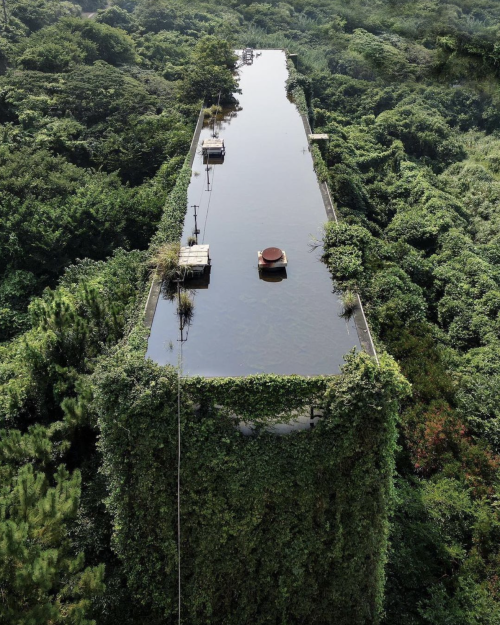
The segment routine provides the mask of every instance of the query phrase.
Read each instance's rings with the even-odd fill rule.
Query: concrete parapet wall
[[[161,291],[161,281],[155,276],[152,281],[149,293],[144,310],[144,326],[149,329],[151,329],[157,305]],[[187,158],[191,168],[196,154],[199,139],[204,120],[204,103],[203,103],[199,114]]]

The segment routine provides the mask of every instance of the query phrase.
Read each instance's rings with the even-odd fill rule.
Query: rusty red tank
[[[275,262],[279,260],[283,256],[283,252],[280,248],[274,247],[270,247],[263,250],[262,254],[262,258],[267,262]]]

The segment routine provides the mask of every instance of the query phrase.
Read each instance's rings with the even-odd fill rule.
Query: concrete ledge
[[[150,289],[146,303],[144,311],[144,326],[151,329],[157,305],[161,289],[162,284],[160,279],[155,276],[152,281]]]
[[[161,291],[161,282],[156,276],[152,281],[144,311],[144,325],[146,328],[151,329],[157,305]],[[196,153],[199,139],[204,120],[204,104],[203,102],[199,115],[188,154],[190,167],[192,167]]]
[[[358,293],[358,306],[354,312],[353,317],[359,341],[363,350],[375,359],[378,365],[379,362],[374,343],[364,311],[361,299]],[[338,222],[338,218],[327,182],[318,182],[328,220]],[[308,117],[299,111],[303,122],[305,133],[309,137],[312,133]]]
[[[328,186],[326,182],[321,183],[318,179],[318,183],[323,200],[328,219],[338,222],[338,219],[330,193]],[[309,121],[308,116],[304,114],[299,111],[304,127],[305,133],[308,138],[312,133]]]
[[[193,164],[202,127],[203,127],[204,117],[204,109],[205,107],[203,102],[197,122],[190,147],[189,154],[190,159],[189,161],[191,167]]]
[[[375,348],[367,320],[365,315],[360,296],[357,294],[358,302],[358,307],[354,312],[353,317],[360,343],[364,351],[375,359],[378,365],[379,361]]]

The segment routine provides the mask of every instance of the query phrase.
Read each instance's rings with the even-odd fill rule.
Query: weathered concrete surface
[[[374,358],[378,363],[378,358],[374,344],[364,311],[361,299],[358,294],[358,306],[353,314],[356,329],[360,343],[364,351]],[[338,222],[338,218],[334,203],[331,196],[327,183],[318,181],[328,220]],[[309,119],[305,114],[301,113],[301,117],[303,122],[305,132],[309,139],[312,133]]]
[[[161,282],[155,277],[152,281],[148,297],[144,311],[144,324],[146,328],[151,329],[158,301],[161,291]],[[191,143],[189,153],[189,162],[191,168],[193,164],[204,119],[204,105],[202,105]]]
[[[152,280],[148,297],[145,307],[144,312],[144,326],[150,329],[152,325],[156,308],[161,290],[161,281],[155,276]]]

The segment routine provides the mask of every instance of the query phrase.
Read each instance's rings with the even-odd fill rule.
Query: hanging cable
[[[205,219],[204,223],[204,227],[202,241],[202,245],[204,242],[205,234],[208,216],[211,200],[214,183],[215,175],[215,167],[212,166],[213,172],[212,178],[212,182],[210,184],[209,172],[210,156],[211,155],[207,154],[206,162],[207,180],[207,189],[203,188],[201,192],[198,206],[201,207],[202,198],[205,191],[209,192],[209,197]],[[219,92],[217,107],[217,112],[213,118],[213,130],[212,135],[215,136],[215,131],[217,119],[217,113],[219,112],[220,106],[221,92]],[[222,129],[222,119],[220,122],[220,129]]]
[[[182,351],[183,347],[182,322],[181,316],[179,313],[179,327],[180,333],[178,357],[178,372],[177,405],[178,410],[177,419],[177,435],[178,440],[177,449],[177,540],[178,562],[178,625],[181,625],[181,534],[181,510],[180,506],[181,500],[181,382],[183,362],[183,355]],[[180,306],[180,279],[177,282],[178,306]]]
[[[222,110],[220,106],[221,92],[219,92],[218,103],[218,112],[220,112],[219,129],[219,135],[222,130],[222,123],[223,119]]]
[[[178,625],[181,625],[181,620],[182,614],[181,610],[182,596],[181,573],[181,384],[183,364],[183,344],[184,340],[183,333],[183,324],[181,316],[179,314],[179,330],[180,336],[179,340],[178,361],[177,408],[177,544],[178,566]],[[202,242],[204,242],[205,233],[210,206],[215,175],[215,167],[213,170],[211,189],[209,184],[209,197],[205,219]],[[178,302],[180,306],[180,281],[178,278],[177,283],[177,290]],[[198,207],[201,207],[201,201],[205,190],[203,187],[200,197]],[[207,154],[207,174],[211,155]],[[220,98],[221,94],[219,93],[218,108],[219,110]],[[214,130],[215,132],[216,117],[214,120]],[[187,331],[189,333],[189,322]]]
[[[183,344],[185,340],[183,336],[183,323],[181,315],[179,315],[179,330],[180,336],[179,340],[178,363],[177,369],[178,373],[177,396],[177,544],[178,566],[178,625],[181,625],[181,608],[182,596],[181,573],[181,384],[183,365]],[[211,188],[208,189],[209,197],[205,219],[202,242],[204,242],[205,233],[210,206],[215,175],[215,167],[213,172]],[[178,305],[180,305],[180,278],[177,281],[177,289]],[[203,187],[200,197],[198,207],[201,207],[201,201],[205,190]],[[210,160],[210,155],[207,153],[207,174]],[[219,93],[217,112],[219,108],[221,93]],[[214,121],[214,133],[216,125],[216,115]],[[189,322],[188,327],[187,334],[189,331]]]
[[[216,138],[217,134],[216,132],[217,118],[218,113],[219,115],[220,108],[220,104],[221,92],[219,92],[217,106],[212,119],[213,128],[212,133],[212,138]]]
[[[201,208],[201,204],[202,200],[205,190],[205,188],[203,184],[202,187],[199,200],[198,202],[198,206]],[[209,155],[207,155],[207,165],[208,167],[209,159]]]
[[[204,186],[203,184],[202,188],[198,202],[198,207],[200,207],[201,209],[202,200],[205,190]],[[209,159],[209,154],[207,154],[207,165],[208,167]],[[205,104],[205,99],[206,95],[205,93],[203,101]]]
[[[181,625],[181,510],[180,506],[181,470],[181,377],[182,355],[183,344],[181,340],[179,350],[179,356],[180,366],[178,372],[178,439],[177,462],[177,524],[178,560],[178,623]]]
[[[209,197],[205,219],[203,233],[202,240],[202,244],[204,243],[206,227],[207,226],[207,222],[210,206],[212,194],[212,192],[214,184],[215,172],[215,168],[214,168],[212,180],[212,187],[209,192]]]

